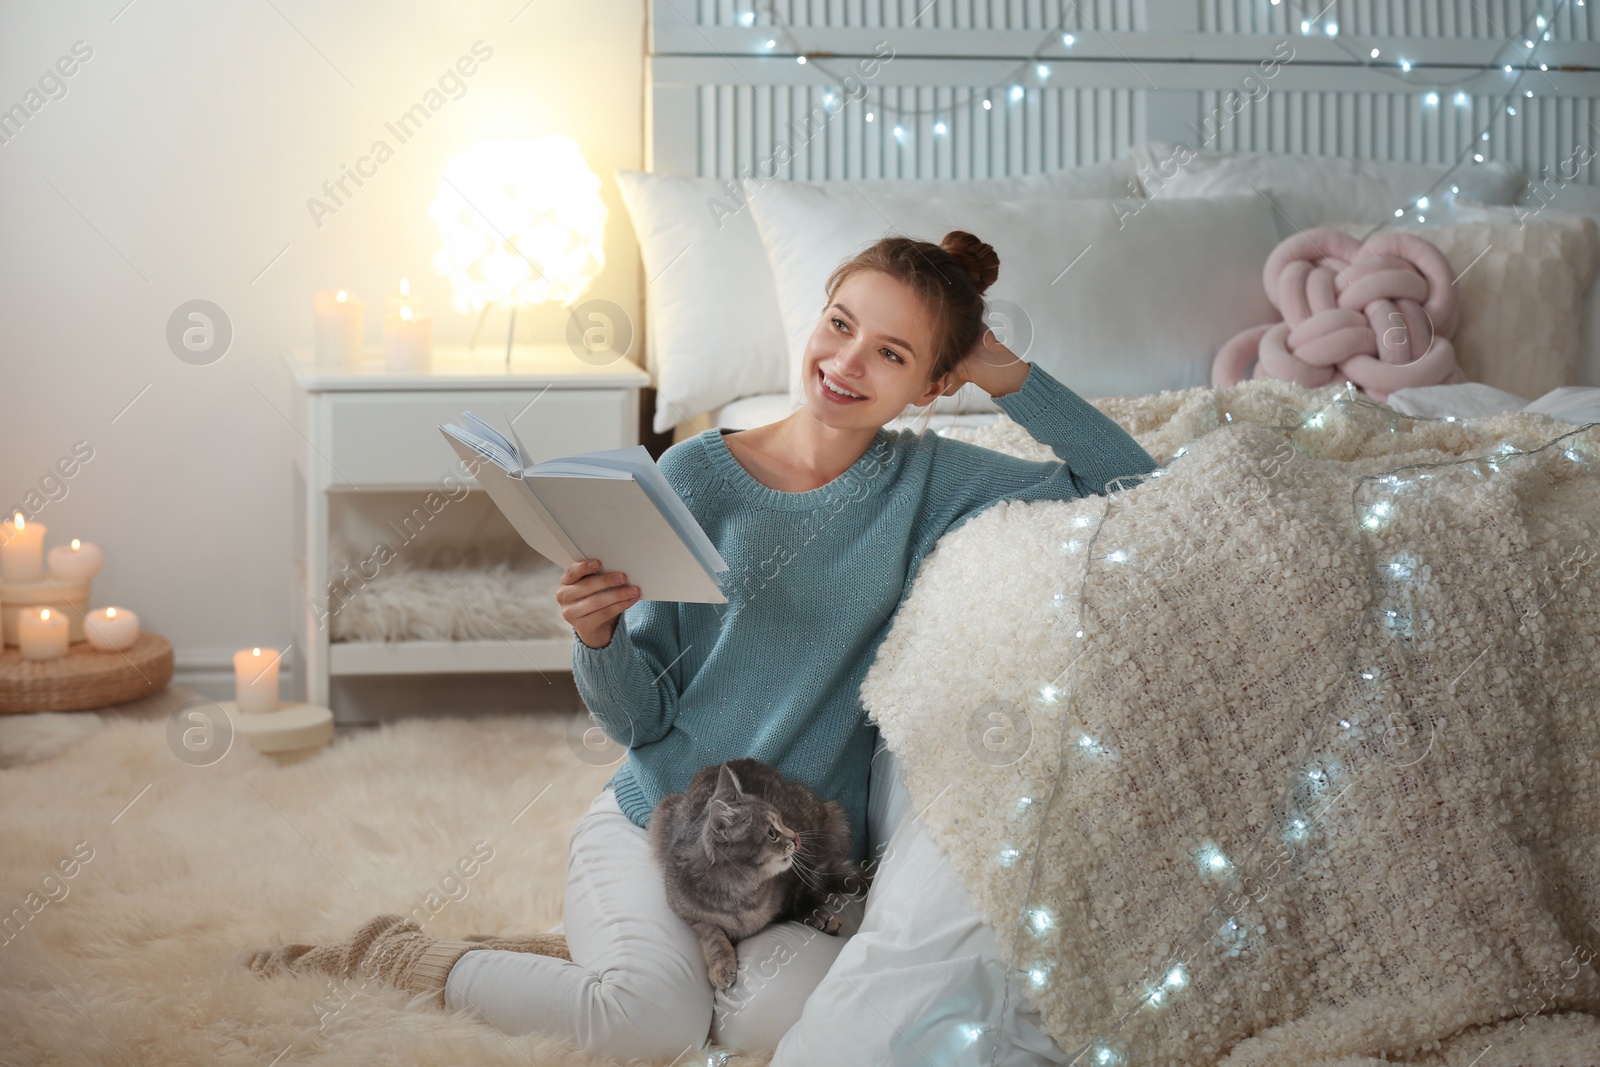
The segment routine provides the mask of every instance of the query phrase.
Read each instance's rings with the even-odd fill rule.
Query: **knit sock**
[[[367,922],[347,940],[322,945],[296,944],[254,951],[242,962],[258,975],[265,976],[287,971],[296,973],[319,972],[339,978],[376,977],[411,993],[435,993],[434,1004],[445,1008],[444,987],[451,968],[464,952],[488,946],[467,940],[437,939],[424,935],[415,920],[398,915],[381,915]]]
[[[517,951],[550,956],[571,960],[565,935],[557,933],[545,933],[529,935],[505,936],[480,934],[467,936],[463,939],[479,947],[508,951]]]

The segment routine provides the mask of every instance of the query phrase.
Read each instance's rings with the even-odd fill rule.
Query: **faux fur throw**
[[[1138,487],[1073,502],[1000,503],[946,536],[923,567],[862,687],[863,702],[899,755],[915,806],[995,929],[1054,1040],[1078,1064],[1363,1066],[1383,1061],[1482,1066],[1600,1062],[1600,750],[1600,431],[1521,412],[1465,422],[1413,420],[1348,391],[1253,378],[1236,387],[1100,402],[1166,467]],[[1051,455],[1004,416],[997,425],[947,434],[1038,460]]]

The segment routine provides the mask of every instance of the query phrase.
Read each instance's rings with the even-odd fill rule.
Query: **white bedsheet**
[[[1589,386],[1567,386],[1555,389],[1533,400],[1480,383],[1464,383],[1400,389],[1389,396],[1388,405],[1396,411],[1407,415],[1437,418],[1451,416],[1462,419],[1484,417],[1517,410],[1543,414],[1577,424],[1600,422],[1600,388]]]
[[[1387,404],[1399,413],[1422,417],[1480,418],[1515,410],[1546,414],[1578,425],[1600,421],[1600,386],[1565,386],[1533,400],[1477,382],[1401,389],[1391,395]],[[774,422],[794,411],[788,394],[778,393],[744,397],[711,412],[712,425],[720,428],[745,429]],[[952,427],[976,427],[993,423],[999,417],[995,412],[962,414],[934,414],[927,418],[927,430],[934,431]],[[887,423],[889,429],[918,428],[924,416],[901,416]]]

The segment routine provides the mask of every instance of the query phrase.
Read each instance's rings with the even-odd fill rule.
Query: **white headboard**
[[[754,173],[788,179],[961,178],[1026,174],[1113,159],[1142,141],[1180,141],[1203,150],[1264,151],[1438,163],[1476,155],[1519,162],[1532,180],[1549,173],[1596,185],[1595,167],[1573,165],[1600,151],[1600,47],[1587,0],[1340,0],[1326,5],[1285,0],[901,0],[651,0],[646,123],[646,168],[663,173],[723,177]],[[853,100],[841,94],[846,74],[856,77]]]

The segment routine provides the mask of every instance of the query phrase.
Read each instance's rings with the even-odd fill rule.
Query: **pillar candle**
[[[7,584],[25,584],[38,583],[44,580],[42,561],[42,544],[47,528],[43,523],[27,523],[22,514],[16,512],[4,543],[0,545],[0,580]]]
[[[22,610],[18,618],[20,650],[23,658],[30,660],[45,660],[63,657],[67,654],[69,641],[69,620],[63,613],[47,608]]]
[[[315,344],[317,362],[352,366],[361,364],[365,303],[343,289],[335,291],[323,290],[314,294]]]
[[[280,652],[258,648],[237,651],[234,655],[237,706],[240,713],[259,713],[276,711],[279,706],[279,678]]]
[[[417,317],[410,304],[401,304],[396,312],[386,316],[384,329],[385,347],[385,368],[390,371],[403,372],[425,372],[430,368],[432,347],[432,316]]]
[[[140,629],[138,616],[132,611],[116,607],[108,607],[90,612],[85,621],[85,635],[90,646],[100,651],[119,651],[131,647],[139,637]]]
[[[99,572],[103,564],[103,552],[97,545],[74,538],[69,545],[56,547],[49,550],[47,557],[50,572],[57,577],[76,582],[90,581]]]

